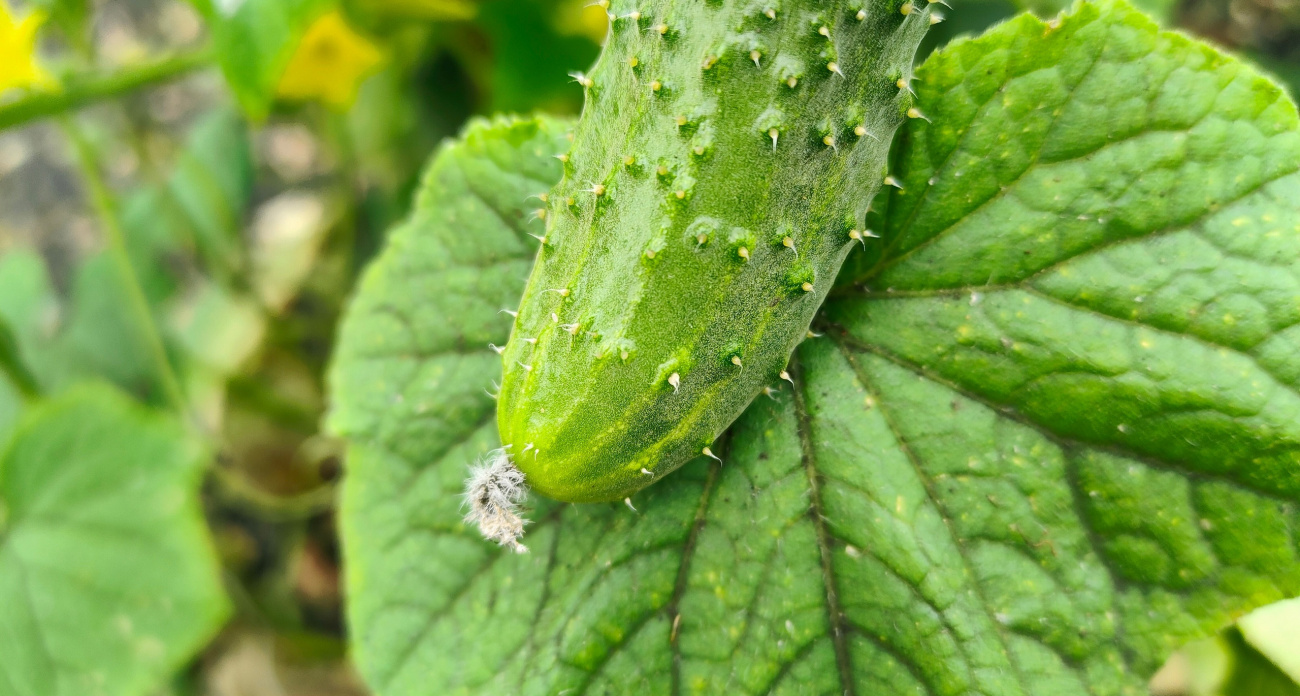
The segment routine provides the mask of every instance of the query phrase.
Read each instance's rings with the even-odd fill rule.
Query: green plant
[[[497,53],[481,37],[519,30],[509,11],[480,19],[474,2],[193,2],[114,0],[91,7],[80,0],[0,1],[0,347],[0,696],[101,693],[122,696],[207,692],[249,635],[274,635],[285,661],[341,664],[345,659],[331,523],[338,447],[318,432],[323,400],[320,383],[340,302],[390,221],[405,213],[420,164],[435,143],[490,97],[566,109],[581,97],[566,90],[564,68],[594,56],[595,42],[533,25],[531,46],[543,59],[505,64],[490,77],[528,85],[514,95],[469,68],[493,61]],[[558,2],[537,0],[534,13],[547,16]]]
[[[1300,689],[1295,597],[1300,588],[1300,130],[1295,105],[1258,68],[1163,26],[1191,28],[1284,77],[1294,69],[1295,12],[1258,0],[1093,0],[1045,22],[1014,11],[1059,12],[1059,0],[966,0],[949,8],[892,0],[814,4],[798,0],[113,0],[4,0],[0,7],[0,696],[219,694],[251,678],[280,694],[950,694],[1280,696]],[[519,535],[528,555],[492,544]]]
[[[205,458],[202,444],[167,417],[149,413],[109,388],[81,388],[33,409],[21,420],[0,459],[0,602],[5,606],[0,651],[5,657],[0,694],[142,693],[173,672],[216,632],[229,610],[217,576],[216,562],[195,497]]]
[[[533,555],[515,556],[484,545],[462,522],[458,491],[465,468],[499,445],[487,383],[500,368],[487,343],[503,343],[511,326],[499,310],[520,286],[539,221],[529,221],[523,197],[556,178],[556,124],[530,121],[475,125],[435,163],[413,215],[366,278],[344,324],[332,378],[337,398],[330,425],[350,442],[343,525],[356,660],[370,685],[381,693],[845,693],[1139,694],[1166,654],[1255,607],[1300,592],[1297,526],[1296,263],[1300,250],[1300,137],[1295,108],[1277,87],[1239,61],[1155,25],[1124,3],[1079,4],[1072,15],[1045,23],[1027,16],[941,50],[918,70],[914,84],[924,119],[907,122],[890,157],[901,187],[878,197],[870,224],[880,236],[851,257],[814,325],[826,335],[803,342],[789,371],[794,384],[755,401],[716,449],[725,464],[701,457],[624,504],[568,506],[534,499]]]

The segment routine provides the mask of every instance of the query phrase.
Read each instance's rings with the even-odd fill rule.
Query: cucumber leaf
[[[503,553],[462,525],[458,496],[467,466],[497,443],[488,389],[500,366],[484,344],[503,341],[529,249],[518,241],[526,194],[544,190],[554,148],[511,145],[476,129],[440,155],[413,214],[369,273],[345,320],[333,376],[333,428],[351,441],[343,511],[354,655],[369,686],[383,694],[625,693],[1137,695],[1166,656],[1190,639],[1212,635],[1256,607],[1299,593],[1300,379],[1300,133],[1294,104],[1252,68],[1192,39],[1166,32],[1121,0],[1101,0],[1047,24],[1028,15],[940,51],[919,69],[914,84],[922,113],[899,137],[893,173],[903,187],[876,203],[875,238],[854,254],[816,327],[826,335],[804,343],[791,365],[792,383],[756,400],[716,449],[725,462],[696,461],[622,505],[558,505],[535,499],[526,556]]]
[[[354,628],[354,658],[373,686],[382,691],[397,668],[407,669],[406,652],[436,648],[426,634],[438,620],[445,635],[461,630],[467,645],[495,643],[493,627],[466,621],[455,630],[456,617],[440,611],[495,566],[496,548],[485,545],[460,523],[459,494],[468,465],[497,444],[494,401],[488,391],[501,372],[500,359],[487,345],[506,341],[512,318],[498,310],[514,305],[522,293],[538,242],[528,233],[544,234],[544,224],[529,217],[541,203],[528,197],[546,192],[561,174],[561,163],[552,156],[565,150],[563,121],[501,119],[471,122],[461,139],[440,149],[427,170],[409,219],[390,233],[385,251],[367,270],[345,316],[329,376],[332,407],[327,420],[331,430],[349,437],[340,529],[346,549],[349,621]],[[443,692],[444,677],[426,678],[413,671],[401,675],[411,693]],[[461,658],[444,655],[421,666],[456,671]],[[540,588],[520,578],[520,589],[535,602]],[[526,633],[527,626],[510,627],[512,634]],[[497,571],[506,575],[515,569],[503,564]]]
[[[169,417],[149,412],[104,385],[74,388],[57,399],[28,409],[0,457],[0,607],[0,694],[68,696],[96,693],[130,696],[148,694],[212,637],[228,613],[216,557],[201,514],[198,493],[205,457],[204,448]]]
[[[214,44],[223,74],[243,109],[253,119],[263,119],[268,115],[280,80],[294,52],[312,21],[336,4],[330,0],[191,0],[210,23]]]

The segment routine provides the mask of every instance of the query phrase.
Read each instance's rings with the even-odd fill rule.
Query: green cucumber
[[[764,387],[777,381],[854,243],[866,242],[866,208],[884,179],[889,144],[898,125],[914,111],[908,87],[915,51],[932,18],[924,0],[614,0],[607,45],[590,75],[576,75],[588,98],[564,162],[564,179],[541,200],[547,230],[506,347],[498,419],[505,454],[534,491],[564,502],[621,500],[701,454]]]

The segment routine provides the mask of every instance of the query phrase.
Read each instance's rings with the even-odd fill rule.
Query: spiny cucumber
[[[921,116],[912,106],[909,85],[915,50],[933,16],[924,0],[617,0],[603,2],[612,21],[607,43],[591,73],[574,76],[586,91],[586,106],[563,161],[564,179],[541,197],[547,228],[505,352],[498,422],[506,454],[534,490],[561,501],[588,502],[622,499],[702,453],[764,387],[777,381],[854,243],[866,243],[865,212],[883,179],[890,140],[903,118]]]

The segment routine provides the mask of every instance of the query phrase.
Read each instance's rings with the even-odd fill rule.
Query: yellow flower
[[[303,36],[279,82],[277,93],[284,98],[301,100],[318,99],[335,108],[345,109],[354,101],[361,81],[383,62],[384,57],[379,48],[351,28],[338,11],[330,11],[314,21]]]
[[[603,44],[606,36],[608,24],[608,3],[602,4],[588,0],[566,0],[557,6],[552,22],[557,32],[562,35],[575,36],[585,36],[595,43]]]
[[[46,17],[38,13],[31,13],[16,24],[5,2],[0,0],[0,94],[15,88],[53,88],[56,84],[37,64],[35,58],[35,45],[36,31]]]

